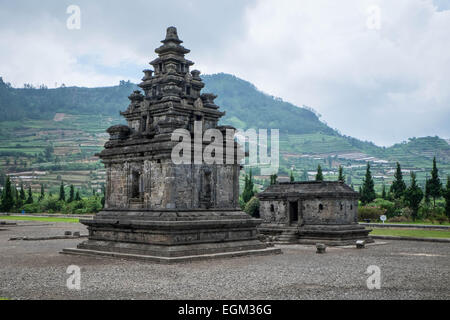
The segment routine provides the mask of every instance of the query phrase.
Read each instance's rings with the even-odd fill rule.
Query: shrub
[[[372,203],[376,205],[375,206],[385,210],[385,215],[389,218],[395,217],[400,215],[399,204],[399,203],[386,200],[384,199],[378,198]]]
[[[390,222],[407,222],[411,221],[406,217],[404,216],[398,216],[391,218],[387,221]]]
[[[369,219],[373,221],[378,221],[380,217],[380,216],[385,214],[386,210],[379,207],[371,206],[366,206],[358,208],[358,218],[361,222],[362,221],[366,219]]]
[[[42,212],[42,209],[40,203],[34,203],[30,204],[24,204],[26,205],[22,206],[22,210],[24,210],[26,214],[27,213],[38,213]]]
[[[55,197],[49,197],[40,202],[41,206],[41,212],[47,212],[51,213],[56,212],[61,212],[64,202],[59,200]]]
[[[437,216],[436,217],[436,221],[440,224],[441,224],[445,223],[449,221],[447,217],[444,215],[439,215]]]
[[[260,217],[260,211],[259,213],[260,207],[260,202],[258,198],[256,197],[252,197],[246,205],[244,211],[248,214],[253,217],[258,218]]]
[[[406,218],[408,219],[412,218],[413,214],[413,210],[407,207],[401,209],[401,216]]]

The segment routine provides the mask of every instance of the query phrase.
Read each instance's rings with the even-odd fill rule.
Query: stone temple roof
[[[295,197],[306,198],[318,197],[323,198],[328,197],[337,198],[335,197],[351,198],[355,199],[359,198],[359,194],[347,185],[341,182],[333,181],[329,181],[319,182],[313,181],[311,182],[297,182],[281,183],[269,186],[266,190],[258,194],[258,198],[263,200],[269,198],[283,198],[295,196]]]

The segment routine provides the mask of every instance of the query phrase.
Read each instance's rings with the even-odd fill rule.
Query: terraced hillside
[[[100,151],[108,137],[105,131],[108,126],[124,121],[119,116],[119,110],[124,110],[128,104],[127,97],[137,86],[128,82],[121,82],[120,86],[100,88],[14,89],[0,79],[0,179],[4,181],[4,174],[10,174],[17,186],[22,182],[38,190],[42,184],[55,193],[62,180],[65,184],[74,184],[85,193],[101,188],[104,178],[103,166],[93,154]],[[203,92],[213,92],[219,96],[216,101],[227,114],[220,123],[229,124],[241,129],[255,128],[280,129],[280,150],[281,156],[280,179],[286,179],[292,170],[296,179],[312,179],[319,163],[323,168],[327,179],[333,180],[337,178],[338,165],[344,166],[348,183],[357,187],[362,181],[366,163],[370,161],[378,190],[383,183],[389,184],[392,179],[396,161],[401,162],[406,178],[411,170],[417,171],[420,185],[430,170],[432,158],[436,155],[442,180],[450,171],[450,142],[436,137],[415,138],[388,148],[378,147],[372,143],[341,135],[326,125],[312,109],[301,108],[259,91],[251,83],[227,74],[203,76],[206,86]],[[267,177],[258,177],[258,168],[253,168],[261,186]]]

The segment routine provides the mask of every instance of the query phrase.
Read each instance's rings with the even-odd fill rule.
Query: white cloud
[[[442,124],[450,120],[450,61],[448,53],[450,49],[450,11],[438,12],[431,1],[420,0],[374,1],[359,0],[334,2],[313,0],[295,1],[276,1],[262,0],[246,11],[246,35],[235,44],[215,68],[222,70],[226,69],[253,82],[262,90],[281,97],[298,105],[306,104],[317,109],[331,126],[338,128],[344,133],[386,145],[414,136],[435,135],[450,136],[450,126]],[[370,30],[366,27],[367,7],[377,5],[381,10],[381,30]]]

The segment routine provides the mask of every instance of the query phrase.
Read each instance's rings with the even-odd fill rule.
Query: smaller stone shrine
[[[263,221],[258,230],[264,235],[275,237],[276,242],[314,244],[318,242],[333,246],[355,244],[357,240],[364,240],[368,243],[374,241],[368,236],[370,230],[358,224],[357,213],[359,194],[343,183],[339,182],[294,182],[290,183],[281,183],[269,186],[266,190],[257,195],[260,201],[260,214]]]

